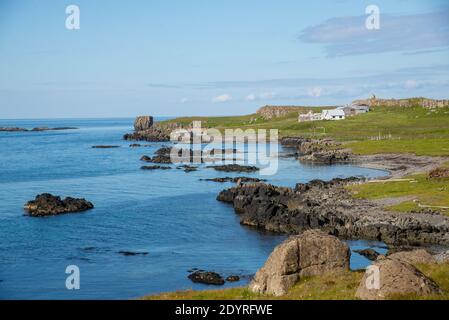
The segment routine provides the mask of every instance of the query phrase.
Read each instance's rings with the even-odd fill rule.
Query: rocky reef
[[[199,180],[206,181],[222,183],[228,182],[239,183],[248,183],[261,182],[266,180],[261,179],[248,177],[244,177],[240,176],[241,177],[221,177],[215,178],[201,179]]]
[[[249,173],[258,171],[260,169],[254,166],[249,166],[234,164],[229,164],[227,165],[221,165],[213,166],[209,166],[206,168],[211,168],[217,171],[230,172],[245,172]]]
[[[29,132],[27,131],[34,132],[52,131],[67,130],[74,130],[79,128],[73,127],[57,127],[53,128],[47,127],[38,127],[30,129],[15,127],[0,127],[0,132]]]
[[[221,275],[215,272],[201,271],[196,271],[191,274],[188,277],[192,282],[213,285],[223,285],[225,282]]]
[[[240,216],[240,222],[245,225],[276,232],[295,234],[311,229],[319,229],[341,238],[352,239],[369,239],[383,241],[389,244],[404,244],[409,245],[432,244],[449,244],[449,224],[448,217],[439,215],[417,214],[404,214],[385,211],[381,206],[368,200],[354,199],[344,186],[349,183],[358,183],[361,179],[355,178],[335,179],[327,182],[319,180],[314,180],[305,184],[297,184],[295,188],[279,187],[263,183],[243,184],[221,191],[218,196],[217,200],[232,204],[235,210]]]
[[[340,144],[330,139],[315,139],[296,137],[285,137],[280,140],[280,142],[283,146],[296,149],[296,156],[300,161],[313,163],[324,164],[349,163],[354,162],[352,154],[349,150],[341,149]]]
[[[94,208],[93,204],[84,199],[79,199],[75,198],[67,197],[63,200],[58,196],[54,196],[47,193],[45,193],[40,195],[36,196],[35,200],[30,201],[25,204],[24,209],[30,216],[37,217],[56,215],[69,213],[82,212]]]

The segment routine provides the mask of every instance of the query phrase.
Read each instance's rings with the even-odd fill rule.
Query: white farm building
[[[345,114],[344,110],[337,108],[338,109],[327,110],[323,110],[321,114],[321,119],[324,120],[341,120],[345,119]]]

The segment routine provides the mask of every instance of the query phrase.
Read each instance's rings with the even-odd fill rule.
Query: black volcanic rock
[[[92,148],[97,149],[107,149],[116,148],[120,148],[120,146],[112,145],[94,145],[96,146],[92,146]]]
[[[253,182],[251,183],[257,182],[261,182],[266,180],[262,179],[248,177],[221,177],[217,178],[212,178],[204,179],[200,179],[200,181],[206,181],[222,183],[228,182],[239,183],[237,182],[246,183]]]
[[[37,127],[30,130],[26,129],[27,128],[11,127],[0,127],[0,132],[27,132],[29,131],[34,132],[53,131],[66,130],[70,130],[79,129],[75,127],[57,127],[53,128],[47,127]]]
[[[201,271],[196,271],[191,274],[188,277],[192,282],[213,285],[223,285],[225,282],[223,278],[217,273],[213,272]]]
[[[150,253],[146,252],[141,252],[125,251],[119,251],[118,253],[125,256],[132,256],[143,255],[147,255]]]
[[[190,172],[197,171],[198,169],[198,167],[196,166],[184,165],[180,165],[182,166],[178,166],[177,169],[181,169],[185,172],[187,173]]]
[[[260,169],[254,166],[247,166],[235,164],[229,164],[227,165],[221,165],[213,166],[209,166],[206,168],[211,168],[217,171],[230,172],[254,172],[259,170]]]
[[[141,169],[144,170],[168,170],[172,169],[171,167],[167,166],[154,165],[152,166],[142,166]]]
[[[343,239],[362,239],[382,241],[388,244],[403,245],[438,244],[445,245],[449,244],[449,218],[440,215],[418,214],[406,214],[386,211],[382,206],[369,200],[361,199],[355,199],[345,185],[357,183],[357,177],[348,179],[334,179],[330,181],[315,180],[305,184],[298,184],[295,189],[275,186],[263,183],[240,184],[234,187],[220,191],[217,200],[232,204],[236,213],[239,214],[241,224],[276,232],[291,234],[298,234],[310,229],[319,229]]]
[[[79,128],[73,127],[57,127],[53,128],[45,127],[35,127],[37,128],[33,128],[31,131],[37,132],[48,131],[53,131],[70,130],[75,130]]]
[[[240,280],[240,277],[236,275],[231,275],[227,277],[226,280],[228,282],[236,282]]]
[[[361,250],[355,250],[353,251],[363,256],[369,260],[371,261],[375,261],[377,259],[380,254],[376,251],[372,249],[365,249]]]
[[[28,129],[16,127],[0,127],[0,132],[21,132],[28,131]]]
[[[94,208],[93,204],[84,199],[79,199],[67,197],[63,200],[58,196],[54,196],[47,193],[46,193],[36,196],[35,200],[30,201],[25,204],[24,208],[30,216],[37,217],[62,214],[68,213],[81,212]]]

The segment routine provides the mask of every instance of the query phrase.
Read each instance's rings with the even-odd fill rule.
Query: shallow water
[[[284,240],[286,236],[264,233],[241,226],[231,206],[214,200],[220,190],[233,185],[202,181],[198,179],[238,175],[231,173],[221,173],[201,166],[199,171],[186,173],[180,170],[156,171],[141,171],[139,157],[153,154],[163,143],[149,143],[152,147],[128,148],[130,142],[122,140],[122,134],[132,131],[133,119],[73,119],[69,120],[0,120],[0,126],[35,127],[46,126],[50,127],[75,126],[81,129],[64,131],[0,133],[0,295],[2,299],[118,299],[138,297],[145,294],[192,288],[199,289],[211,288],[200,284],[194,284],[187,279],[188,270],[194,267],[218,272],[225,276],[232,274],[251,275],[262,265],[275,246]],[[264,178],[276,185],[290,186],[313,179],[327,179],[360,175],[372,177],[387,174],[381,171],[345,165],[325,166],[305,166],[292,159],[280,158],[278,174]],[[63,196],[83,197],[94,203],[95,209],[85,213],[43,218],[24,217],[23,204],[45,191]],[[81,290],[72,291],[65,289],[65,270],[68,265],[78,265],[81,273]],[[350,246],[354,249],[374,247],[380,252],[386,251],[380,242],[351,241]],[[353,252],[350,266],[356,269],[367,266],[368,260]],[[145,256],[123,256],[117,252],[122,250],[150,252]],[[92,149],[92,145],[121,145],[116,149]],[[242,286],[245,280],[225,286]],[[244,175],[257,177],[257,173]]]

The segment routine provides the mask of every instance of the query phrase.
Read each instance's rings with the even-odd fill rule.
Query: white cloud
[[[245,99],[247,101],[255,101],[257,98],[255,94],[251,93],[252,94],[247,95]]]
[[[264,92],[262,93],[257,95],[253,93],[250,94],[246,96],[245,100],[248,101],[253,101],[266,100],[270,100],[276,98],[277,94],[274,92]]]
[[[365,26],[365,21],[368,16],[350,16],[331,18],[317,25],[310,26],[304,29],[299,37],[300,40],[309,43],[316,43],[324,45],[325,50],[329,57],[403,51],[413,51],[427,49],[439,49],[443,48],[447,50],[449,46],[449,36],[448,19],[449,9],[445,7],[435,12],[407,15],[394,15],[382,14],[381,19],[380,30],[368,30]]]
[[[407,80],[404,85],[406,89],[413,89],[417,87],[418,85],[417,81],[415,80]]]
[[[224,94],[217,96],[212,99],[212,102],[217,103],[221,103],[228,102],[232,100],[232,97],[228,94]]]
[[[309,88],[308,91],[309,96],[316,97],[320,97],[323,93],[323,88],[321,87],[312,87],[314,88]]]

